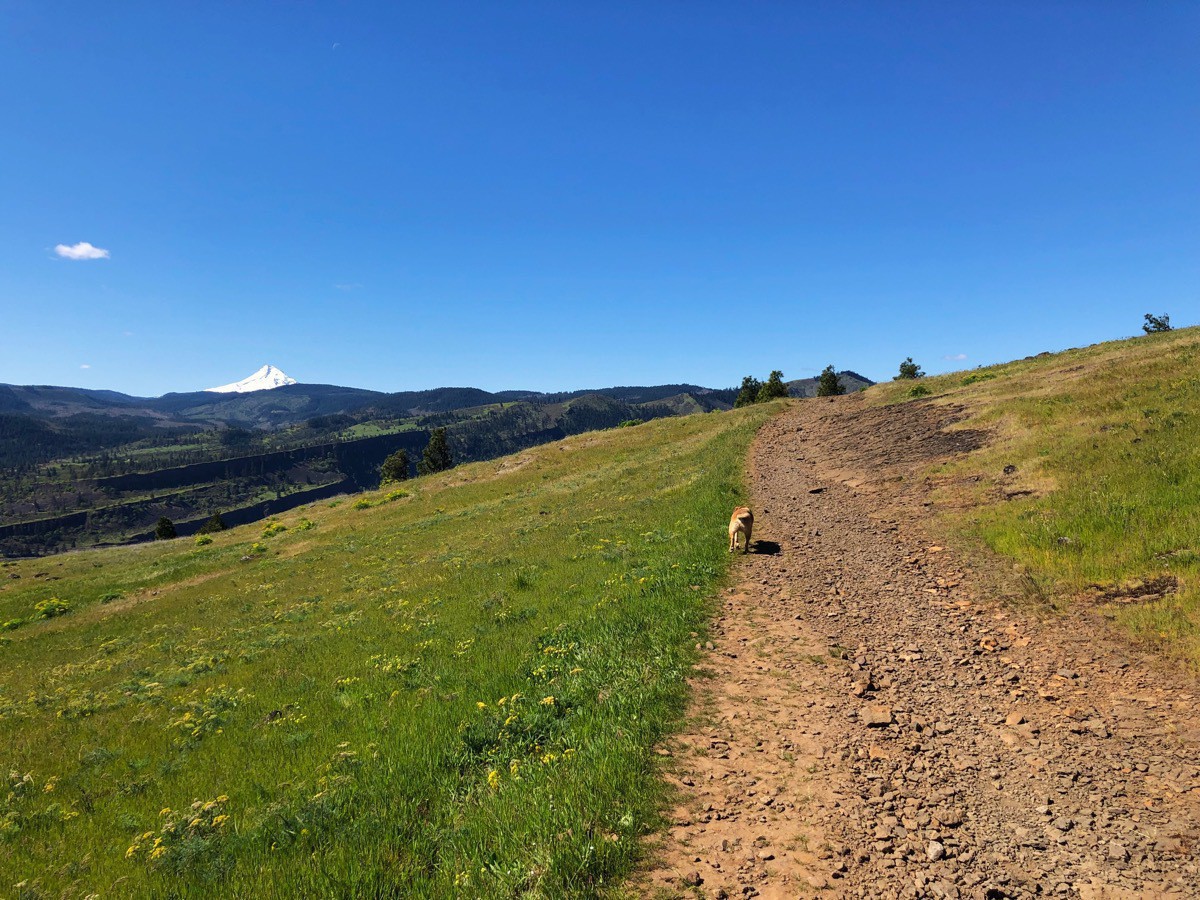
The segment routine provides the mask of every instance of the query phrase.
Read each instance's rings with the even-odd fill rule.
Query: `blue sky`
[[[300,380],[395,390],[451,385],[543,389],[687,381],[723,387],[779,367],[790,377],[810,376],[829,363],[883,380],[909,355],[935,373],[1138,333],[1143,312],[1169,313],[1174,324],[1196,324],[1200,284],[1200,3],[854,2],[124,3],[105,5],[6,0],[0,14],[0,382],[69,384],[149,395],[234,381],[269,361]],[[64,259],[82,241],[106,258]]]

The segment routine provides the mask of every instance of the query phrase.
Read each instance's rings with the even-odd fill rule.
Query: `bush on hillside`
[[[381,484],[385,484],[407,480],[410,476],[410,461],[406,450],[401,448],[388,456],[382,464],[380,470]]]
[[[66,602],[56,597],[51,597],[44,600],[37,602],[34,607],[36,615],[40,618],[47,619],[63,615],[70,611],[70,605]]]
[[[447,431],[445,427],[434,429],[431,433],[429,442],[424,450],[422,458],[418,463],[418,472],[423,475],[432,474],[450,469],[454,464],[447,440]]]
[[[226,530],[227,526],[220,514],[221,513],[215,513],[198,529],[197,534],[204,535],[215,533]]]
[[[155,540],[167,540],[177,537],[177,531],[173,522],[168,518],[164,516],[157,521],[155,529]]]
[[[1173,330],[1169,320],[1169,314],[1164,314],[1161,316],[1157,316],[1147,313],[1144,317],[1143,331],[1147,334],[1166,332]]]
[[[843,394],[844,390],[832,365],[828,365],[822,372],[819,378],[817,387],[816,396],[821,397],[835,396]]]
[[[913,379],[924,377],[925,374],[910,356],[899,365],[899,374],[892,380]]]
[[[766,402],[775,399],[788,397],[788,389],[783,380],[783,373],[779,370],[773,370],[770,374],[768,380],[761,385],[756,398],[756,402]]]
[[[739,408],[754,404],[758,401],[758,396],[762,388],[762,384],[758,379],[748,375],[743,378],[740,390],[734,403],[734,408]]]

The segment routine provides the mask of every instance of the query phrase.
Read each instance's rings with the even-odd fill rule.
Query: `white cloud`
[[[106,249],[98,248],[88,242],[80,242],[72,245],[59,244],[55,246],[55,253],[60,257],[73,260],[83,260],[106,259],[110,257],[110,252]]]
[[[957,353],[944,356],[943,358],[948,361],[962,361],[967,359],[969,357],[964,353]]]
[[[91,364],[82,364],[81,363],[80,368],[85,370],[91,368]]]

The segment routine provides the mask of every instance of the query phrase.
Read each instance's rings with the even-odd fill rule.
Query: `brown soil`
[[[977,448],[984,434],[944,430],[957,413],[924,402],[871,410],[856,397],[800,402],[763,428],[751,456],[756,551],[747,557],[717,619],[690,727],[662,751],[681,794],[674,822],[638,886],[645,897],[1055,897],[1112,898],[1200,896],[1200,743],[1196,681],[1122,641],[1093,610],[1051,618],[1003,603],[988,586],[996,582],[923,534],[928,488],[915,473],[932,460]]]

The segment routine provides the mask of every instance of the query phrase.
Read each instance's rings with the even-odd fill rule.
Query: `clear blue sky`
[[[296,3],[128,2],[108,4],[4,0],[0,15],[0,382],[69,384],[149,395],[234,381],[269,361],[300,380],[396,390],[448,385],[545,389],[685,381],[724,387],[780,367],[789,378],[809,376],[828,364],[888,379],[908,354],[934,373],[1137,333],[1144,312],[1169,313],[1176,325],[1200,322],[1200,4],[1193,2],[563,2]]]

